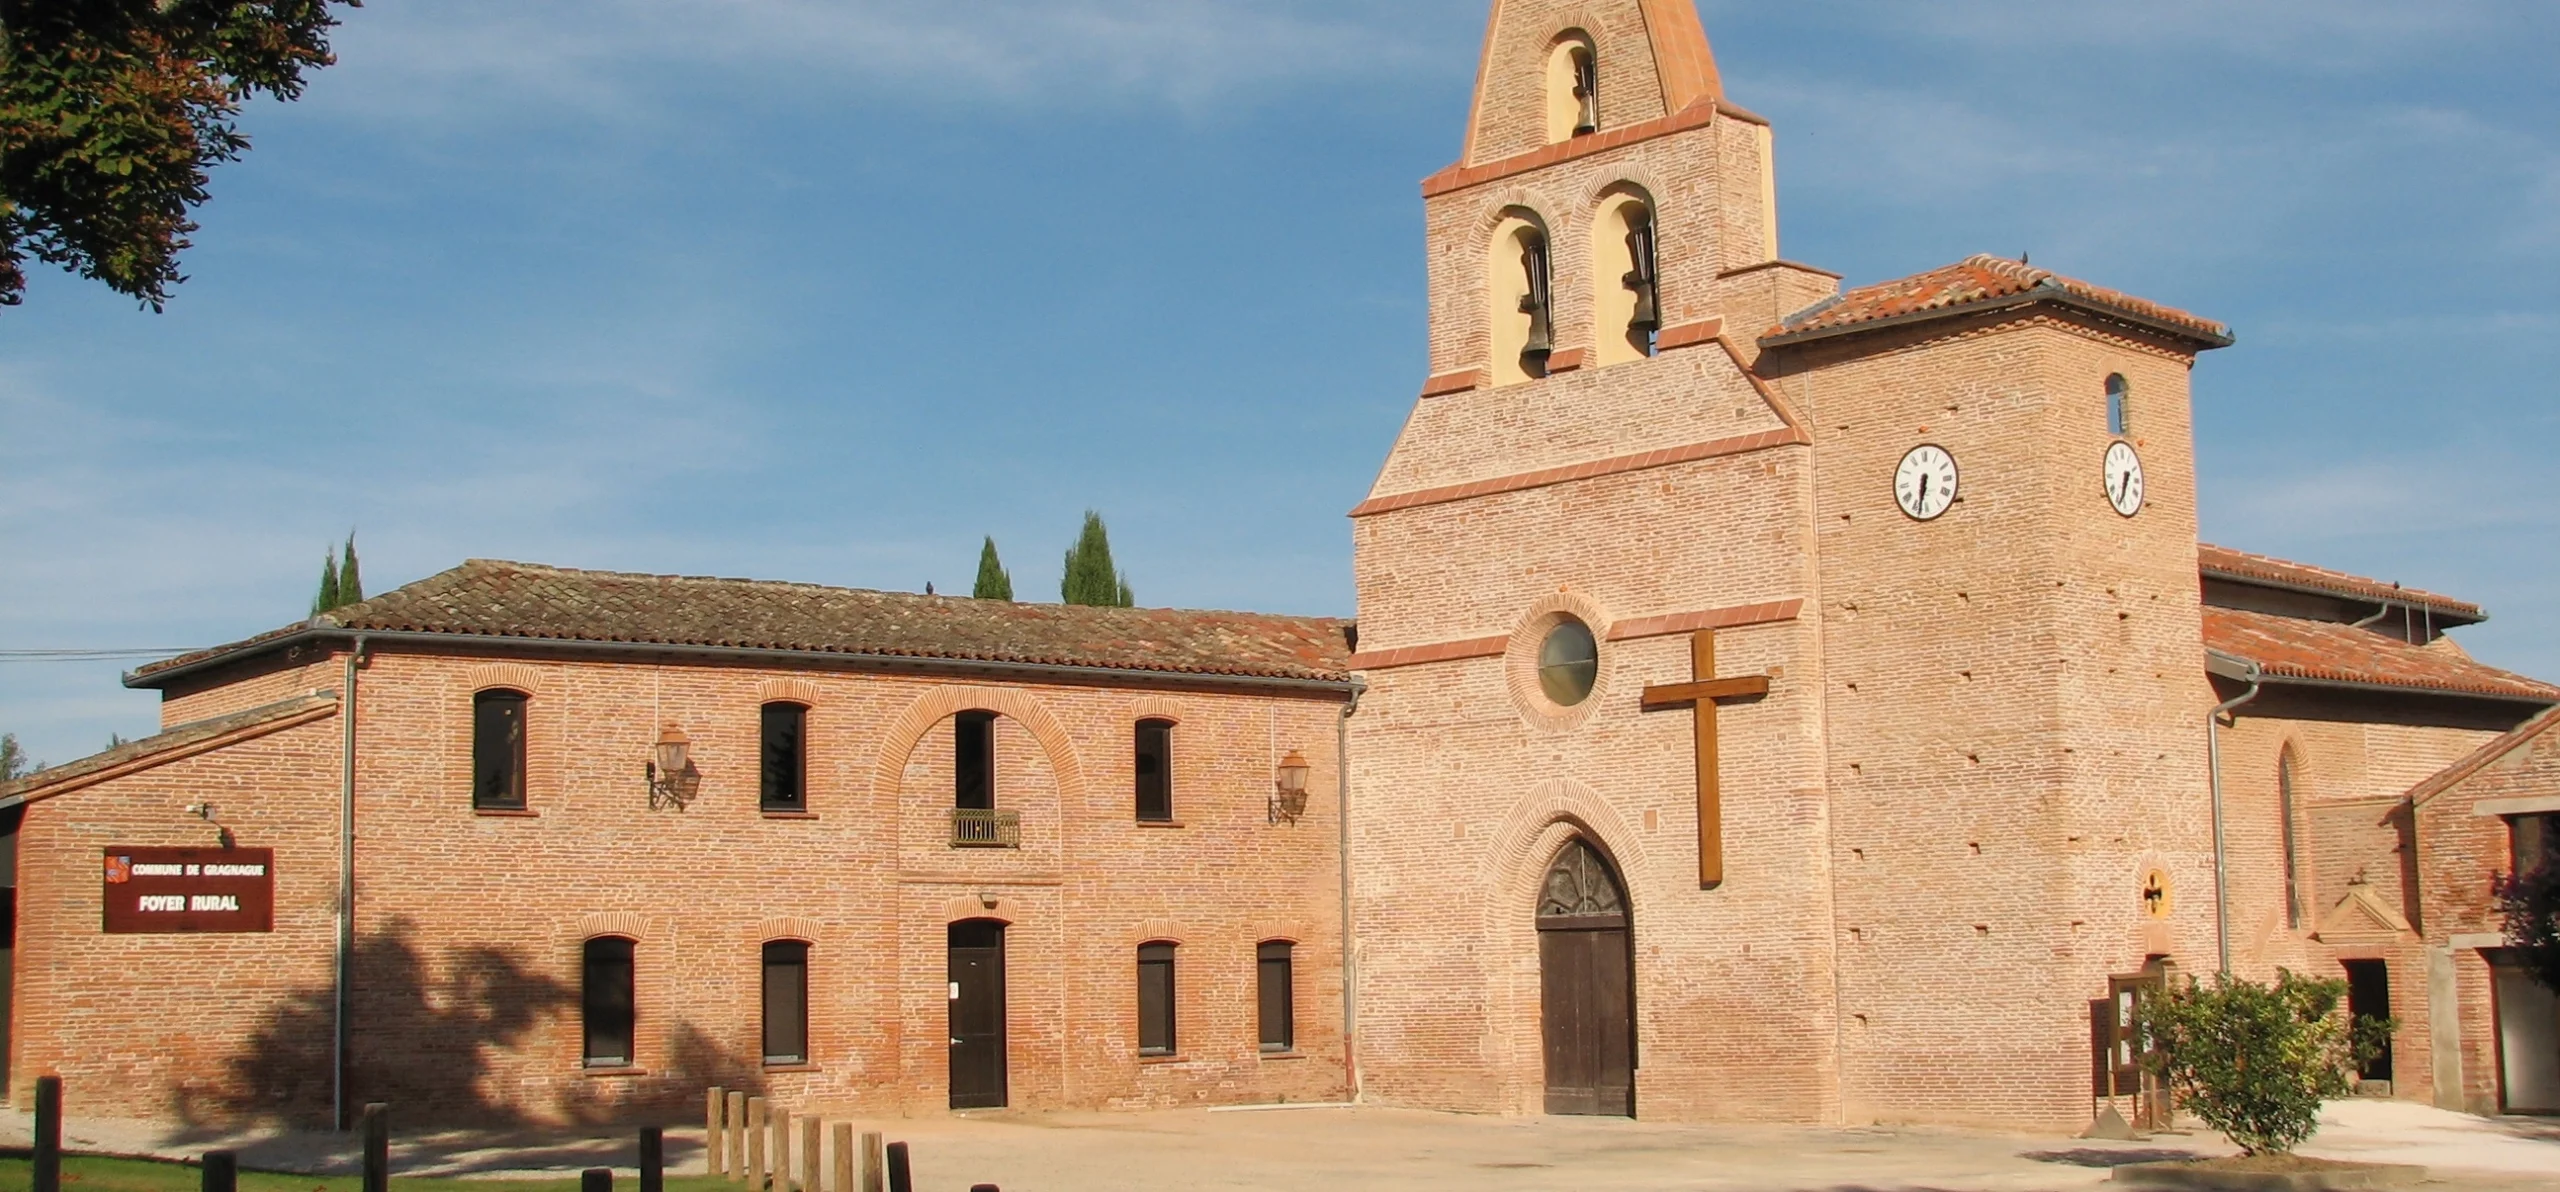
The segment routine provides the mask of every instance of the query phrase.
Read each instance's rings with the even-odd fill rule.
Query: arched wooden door
[[[1634,1012],[1628,920],[1622,889],[1607,863],[1589,843],[1577,838],[1565,848],[1546,874],[1537,910],[1541,960],[1546,1113],[1557,1114],[1633,1116]]]

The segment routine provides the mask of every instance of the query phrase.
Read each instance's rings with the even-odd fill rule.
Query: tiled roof
[[[212,718],[173,726],[155,735],[117,745],[109,750],[0,784],[0,806],[28,799],[40,792],[93,778],[113,777],[192,754],[237,734],[244,734],[278,722],[300,722],[333,713],[338,705],[334,692],[319,692]]]
[[[1068,666],[1228,677],[1341,680],[1348,676],[1347,620],[1244,613],[1102,608],[990,601],[746,580],[583,571],[499,561],[476,560],[302,625],[141,668],[128,681],[149,687],[155,676],[230,652],[251,650],[309,630],[431,633],[563,642],[728,648],[1040,666]]]
[[[1962,314],[1977,310],[2037,301],[2055,301],[2154,326],[2212,346],[2227,346],[2233,341],[2228,327],[2192,314],[2006,258],[1978,254],[1962,262],[1912,276],[1849,290],[1831,301],[1789,317],[1762,337],[1764,346],[1814,339],[1879,325]]]
[[[2432,611],[2450,620],[2473,623],[2487,619],[2481,606],[2429,592],[2315,566],[2207,544],[2199,545],[2200,566],[2203,576],[2313,591],[2360,600],[2399,604]]]
[[[2469,778],[2560,725],[2560,707],[2556,707],[2485,743],[2469,755],[2411,788],[2406,795],[2414,804],[2422,805],[2457,786]]]
[[[2559,703],[2560,688],[2471,660],[2448,640],[2424,648],[2393,637],[2339,623],[2299,619],[2245,610],[2211,607],[2203,609],[2204,643],[2209,650],[2255,662],[2269,678],[2321,681]]]

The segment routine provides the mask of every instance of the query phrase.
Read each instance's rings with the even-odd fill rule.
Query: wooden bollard
[[[855,1134],[851,1123],[839,1122],[833,1124],[832,1133],[834,1185],[830,1192],[858,1192],[857,1173],[859,1165],[855,1151]]]
[[[201,1192],[237,1192],[237,1158],[235,1153],[230,1151],[208,1151],[201,1159]]]
[[[747,1093],[737,1090],[726,1092],[723,1127],[727,1154],[723,1171],[732,1182],[743,1182],[747,1177],[745,1167],[745,1146]]]
[[[792,1114],[786,1109],[777,1108],[770,1111],[771,1141],[769,1151],[771,1163],[773,1192],[791,1192],[792,1152]]]
[[[36,1081],[35,1135],[32,1143],[31,1164],[31,1192],[60,1192],[60,1176],[62,1117],[62,1082],[58,1076],[41,1076]]]
[[[590,1168],[582,1171],[580,1182],[581,1192],[611,1192],[613,1178],[612,1171],[607,1168]]]
[[[885,1192],[887,1186],[885,1181],[882,1149],[883,1136],[876,1132],[867,1132],[862,1135],[862,1156],[863,1168],[861,1192]]]
[[[745,1132],[747,1136],[747,1179],[749,1192],[763,1192],[768,1186],[768,1173],[766,1143],[766,1126],[767,1104],[763,1097],[750,1097],[747,1101]]]
[[[913,1186],[908,1146],[905,1142],[892,1142],[886,1146],[886,1161],[888,1181],[888,1192],[913,1192]]]
[[[389,1140],[388,1103],[375,1102],[363,1105],[361,1118],[363,1137],[363,1167],[362,1192],[388,1192],[389,1172]]]
[[[639,1154],[638,1175],[640,1192],[663,1192],[665,1168],[663,1127],[642,1127],[639,1137]]]
[[[802,1185],[803,1192],[821,1192],[821,1155],[822,1121],[818,1116],[811,1114],[800,1117]]]
[[[706,1093],[705,1175],[717,1177],[727,1175],[728,1165],[725,1142],[725,1110],[726,1090],[719,1086],[711,1086]]]

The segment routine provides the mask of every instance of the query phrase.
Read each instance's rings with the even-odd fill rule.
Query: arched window
[[[1594,226],[1592,249],[1596,326],[1596,365],[1603,366],[1649,357],[1655,352],[1655,337],[1661,325],[1654,214],[1642,193],[1622,189],[1604,197]]]
[[[628,1067],[634,1063],[635,994],[634,990],[635,942],[628,938],[607,936],[586,940],[583,951],[582,1012],[585,1064],[590,1067]]]
[[[2109,434],[2113,436],[2123,437],[2129,434],[2129,416],[2128,409],[2129,383],[2120,373],[2108,377],[2105,385]]]
[[[1166,822],[1174,818],[1172,798],[1172,739],[1174,722],[1162,719],[1145,719],[1136,724],[1134,759],[1136,818],[1141,821]]]
[[[2298,765],[2295,749],[2288,743],[2280,754],[2277,767],[2277,788],[2280,822],[2280,839],[2287,928],[2299,928],[2302,915],[2302,902],[2299,885],[2296,816]]]
[[[803,812],[807,811],[805,741],[807,706],[794,702],[772,702],[761,706],[761,809],[772,812]]]
[[[475,693],[473,713],[473,807],[482,810],[520,811],[526,808],[526,716],[528,697],[524,692],[506,689],[491,689]]]
[[[1489,257],[1487,271],[1492,346],[1490,366],[1494,386],[1514,384],[1544,377],[1547,358],[1554,347],[1551,260],[1548,238],[1543,225],[1524,212],[1507,216],[1499,226]]]
[[[1598,74],[1596,52],[1589,36],[1577,30],[1562,35],[1551,50],[1547,66],[1546,90],[1547,142],[1558,143],[1599,130]]]
[[[802,940],[769,941],[762,946],[762,976],[763,1060],[767,1065],[795,1065],[808,1063],[808,965],[810,945]]]
[[[1141,1055],[1171,1055],[1176,1053],[1174,943],[1152,942],[1138,948],[1138,988],[1139,1050]]]

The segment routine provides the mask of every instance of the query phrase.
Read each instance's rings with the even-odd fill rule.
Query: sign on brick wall
[[[255,933],[273,930],[273,851],[268,849],[110,847],[104,850],[103,932],[110,933]]]

